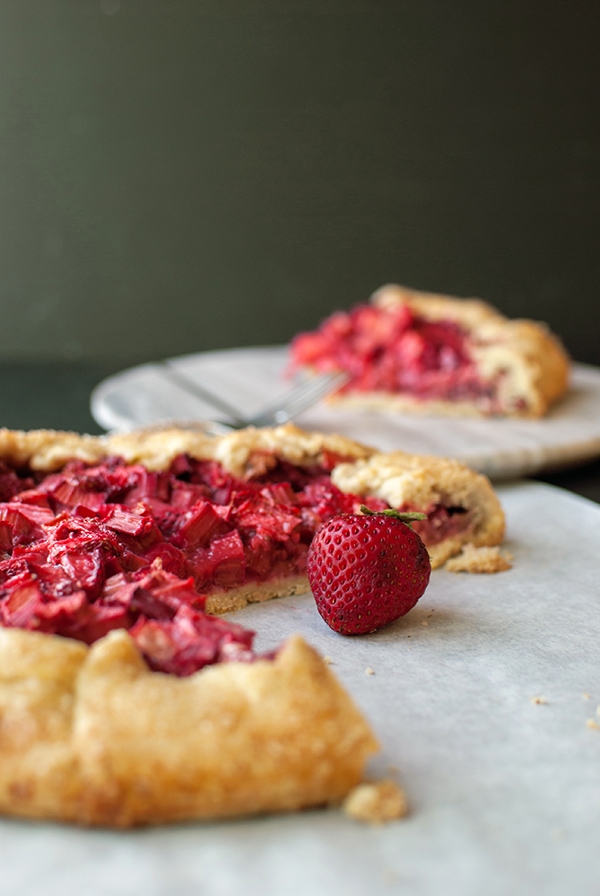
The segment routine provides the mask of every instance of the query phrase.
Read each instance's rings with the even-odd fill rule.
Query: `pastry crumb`
[[[405,793],[395,782],[389,779],[361,784],[353,789],[344,802],[343,809],[348,816],[354,819],[376,825],[401,818],[408,814],[408,806]]]
[[[539,695],[531,698],[531,702],[534,704],[541,705],[546,705],[548,701],[545,697]]]
[[[375,673],[374,669],[370,668],[372,667],[367,667],[365,670],[365,674],[368,675],[374,675]]]
[[[454,572],[485,573],[494,573],[511,569],[513,559],[510,554],[501,552],[497,546],[491,547],[477,547],[470,543],[463,546],[461,554],[447,561],[445,568],[449,571]]]
[[[323,656],[323,662],[328,665],[334,664],[334,660],[329,656]]]
[[[586,725],[588,729],[596,730],[600,730],[600,724],[593,718],[588,718],[586,722]]]
[[[591,695],[587,692],[584,692],[583,695],[583,699],[587,700],[591,699]]]

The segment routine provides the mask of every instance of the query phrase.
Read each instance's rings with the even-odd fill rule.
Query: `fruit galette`
[[[360,781],[367,759],[378,747],[368,724],[319,656],[298,636],[267,655],[253,650],[253,633],[218,615],[252,602],[307,590],[306,556],[317,527],[338,513],[350,513],[362,504],[375,511],[391,507],[425,513],[427,518],[413,524],[428,548],[433,568],[459,553],[464,545],[499,545],[504,533],[504,515],[488,479],[455,462],[398,453],[382,454],[342,437],[307,433],[290,425],[274,429],[246,430],[217,438],[177,429],[98,437],[46,431],[0,433],[0,813],[97,825],[119,826],[293,809],[339,801]]]
[[[350,374],[350,380],[330,401],[340,406],[403,412],[474,416],[541,417],[568,389],[570,361],[560,342],[544,324],[528,320],[509,320],[485,302],[474,299],[460,299],[420,292],[388,284],[373,295],[370,303],[360,304],[349,311],[337,311],[325,320],[316,331],[298,334],[291,344],[292,367],[319,372],[342,370]]]

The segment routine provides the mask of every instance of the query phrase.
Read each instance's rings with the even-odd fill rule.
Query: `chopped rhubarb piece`
[[[13,546],[12,534],[13,528],[10,523],[5,520],[0,520],[0,551],[11,553]]]
[[[131,627],[130,632],[141,652],[152,667],[157,670],[166,670],[167,666],[172,663],[174,657],[177,652],[177,646],[168,626],[154,619],[140,617],[136,623]]]
[[[245,549],[246,547],[246,561],[247,571],[252,575],[259,580],[265,578],[273,568],[276,551],[276,545],[272,537],[264,531],[260,532],[255,532],[246,536]]]
[[[194,504],[187,512],[183,514],[177,527],[177,532],[180,538],[186,546],[193,547],[201,545],[208,545],[214,536],[223,529],[223,522],[221,517],[215,510],[210,501],[203,500]]]
[[[210,558],[213,565],[213,579],[216,585],[223,587],[229,587],[244,582],[245,560],[244,547],[239,532],[234,530],[226,535],[215,538],[210,547]]]
[[[40,599],[35,609],[34,617],[28,627],[51,633],[64,634],[74,632],[85,626],[89,615],[90,607],[85,590],[81,589],[62,597],[57,597],[47,604]]]
[[[37,528],[34,521],[27,515],[19,505],[12,503],[0,505],[0,521],[6,522],[11,528],[11,536],[13,545],[16,545],[30,542],[35,536]]]
[[[91,549],[88,545],[74,546],[60,545],[54,547],[49,554],[49,559],[53,562],[60,564],[78,588],[82,588],[93,596],[97,596],[103,583],[105,574],[105,566],[102,552],[99,547]]]
[[[149,571],[136,573],[129,576],[120,574],[107,580],[103,596],[110,599],[111,603],[119,603],[127,607],[136,615],[143,614],[149,617],[161,620],[172,618],[182,604],[202,605],[203,601],[195,590],[193,578],[182,579],[164,571],[159,561],[155,561]]]
[[[41,603],[41,594],[40,587],[34,576],[29,576],[28,581],[24,581],[12,590],[4,603],[2,607],[3,624],[7,626],[29,628],[36,609]]]
[[[52,509],[48,495],[36,488],[32,488],[19,492],[18,497],[18,501],[19,505],[34,505],[40,508],[43,508],[51,513],[52,513]]]
[[[54,515],[51,509],[43,504],[31,503],[19,503],[19,513],[36,528],[47,524],[53,521]]]
[[[210,552],[210,548],[198,548],[190,553],[189,562],[190,569],[194,578],[196,589],[200,592],[207,592],[211,590],[213,579],[214,563]]]
[[[307,486],[299,499],[300,506],[302,507],[305,525],[308,521],[312,530],[331,516],[338,513],[352,513],[360,503],[355,496],[345,494],[328,483],[317,481]]]
[[[104,520],[108,528],[114,531],[135,536],[141,536],[154,529],[154,520],[148,515],[140,515],[118,505],[111,505]]]
[[[113,606],[95,603],[91,605],[86,619],[75,626],[69,626],[65,625],[62,631],[57,631],[57,633],[80,640],[87,644],[91,644],[103,637],[111,631],[117,628],[130,628],[133,619],[127,609],[121,606]]]
[[[80,505],[91,510],[98,510],[104,505],[104,497],[102,494],[85,487],[75,479],[70,478],[62,480],[52,492],[53,499],[65,507],[73,508]]]
[[[171,497],[171,478],[168,472],[151,472],[140,466],[136,466],[134,480],[127,492],[122,498],[121,503],[131,507],[135,506],[138,502],[154,501],[168,505]]]
[[[175,672],[180,675],[188,675],[209,664],[226,661],[251,661],[254,657],[252,650],[253,633],[234,623],[230,623],[216,617],[211,617],[183,606],[171,622],[160,625],[155,621],[142,618],[131,628],[130,632],[152,668],[165,672]]]
[[[240,529],[265,532],[272,537],[281,539],[291,535],[301,522],[301,518],[297,508],[293,508],[285,505],[278,505],[273,502],[265,500],[265,496],[262,493],[253,500],[246,500],[235,512],[235,522]]]
[[[285,481],[270,484],[270,485],[261,489],[261,494],[267,502],[273,505],[285,505],[292,507],[295,503],[295,494],[290,483]]]
[[[176,482],[173,489],[170,504],[170,506],[180,512],[184,512],[189,510],[195,505],[203,500],[207,497],[205,488],[198,485],[192,485],[186,482],[184,483]]]
[[[190,573],[190,563],[188,558],[184,552],[169,542],[163,541],[151,547],[145,554],[146,561],[150,564],[153,564],[155,560],[159,561],[161,566],[165,571],[182,578],[186,578]]]

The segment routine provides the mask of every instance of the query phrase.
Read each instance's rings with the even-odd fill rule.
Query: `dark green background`
[[[0,358],[4,361],[86,361],[115,368],[160,356],[229,346],[277,343],[314,324],[336,307],[349,307],[385,281],[488,298],[508,314],[547,319],[577,359],[599,364],[599,151],[598,64],[600,8],[599,2],[419,0],[0,0]]]

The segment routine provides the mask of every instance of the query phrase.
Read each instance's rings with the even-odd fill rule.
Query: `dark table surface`
[[[56,364],[11,363],[0,364],[0,425],[15,429],[49,428],[70,430],[97,434],[103,431],[91,416],[89,408],[89,396],[93,387],[105,377],[118,371],[118,367],[105,364],[73,363]],[[600,458],[591,462],[574,468],[544,473],[534,478],[563,488],[600,503]]]

